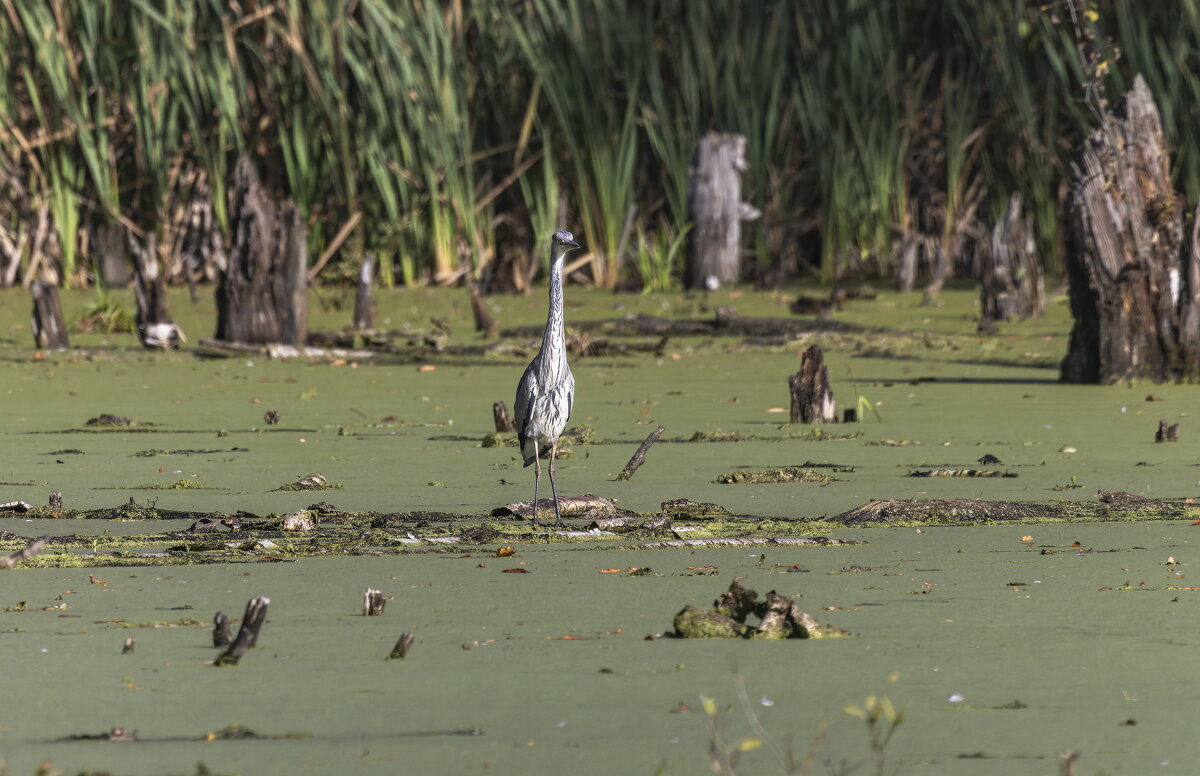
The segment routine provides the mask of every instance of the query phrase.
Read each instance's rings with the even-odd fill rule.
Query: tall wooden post
[[[981,321],[1011,321],[1040,316],[1043,310],[1044,291],[1041,267],[1032,228],[1030,214],[1023,212],[1021,195],[1015,192],[1010,197],[1004,216],[994,225],[990,239],[981,252]]]
[[[237,163],[230,195],[230,211],[234,222],[232,246],[225,271],[221,274],[218,289],[218,317],[216,337],[222,340],[249,343],[280,343],[302,345],[306,338],[307,255],[306,250],[307,231],[292,201],[277,202],[264,190],[250,157],[244,156]]]
[[[736,282],[740,273],[740,222],[757,218],[762,213],[741,200],[740,176],[747,168],[745,153],[746,139],[739,135],[710,132],[701,139],[694,153],[688,186],[688,210],[693,227],[688,235],[684,278],[685,288],[714,290],[724,284]]]

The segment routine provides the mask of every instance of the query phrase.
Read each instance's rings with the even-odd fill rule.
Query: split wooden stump
[[[255,645],[267,614],[270,598],[263,596],[257,596],[249,601],[239,630],[237,635],[222,653],[214,661],[215,666],[236,666],[246,651]]]
[[[823,351],[819,345],[813,343],[802,355],[800,371],[789,377],[788,381],[791,393],[791,404],[790,419],[792,423],[832,423],[837,421],[837,407],[829,382],[828,371],[823,359]]]

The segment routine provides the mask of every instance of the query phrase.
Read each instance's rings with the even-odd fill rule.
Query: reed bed
[[[0,0],[0,284],[49,277],[65,284],[95,281],[108,228],[142,241],[154,234],[169,278],[212,278],[230,229],[226,187],[236,157],[251,154],[272,191],[295,201],[309,226],[311,257],[329,277],[348,277],[367,252],[377,255],[385,283],[459,282],[468,274],[494,290],[526,290],[544,267],[544,236],[566,226],[583,238],[586,254],[571,277],[600,285],[663,290],[679,283],[691,151],[706,130],[738,132],[748,139],[743,196],[764,213],[745,238],[747,276],[777,282],[798,275],[889,277],[905,244],[919,245],[920,267],[969,260],[975,233],[1018,191],[1035,217],[1042,258],[1051,273],[1061,272],[1063,193],[1079,143],[1096,123],[1095,100],[1121,94],[1136,72],[1145,75],[1161,107],[1178,185],[1193,202],[1200,193],[1200,1],[944,0],[647,0],[279,0],[257,3],[215,0]]]

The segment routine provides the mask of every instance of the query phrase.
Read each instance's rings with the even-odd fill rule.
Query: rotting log
[[[629,480],[644,462],[645,456],[649,449],[665,431],[665,426],[659,425],[655,430],[651,432],[641,444],[616,478],[617,481],[625,481]]]
[[[761,215],[759,211],[741,200],[741,175],[748,167],[745,157],[746,138],[736,134],[709,132],[699,142],[694,152],[687,188],[687,203],[689,218],[694,226],[687,235],[684,280],[685,288],[714,290],[724,284],[736,282],[740,274],[740,249],[741,221],[754,219]]]
[[[247,650],[256,645],[257,639],[262,626],[265,622],[270,599],[264,596],[257,596],[249,601],[240,627],[237,635],[221,654],[214,661],[215,666],[235,666]]]
[[[33,299],[32,328],[37,347],[41,348],[62,350],[69,347],[67,332],[57,288],[51,284],[36,280],[29,287]]]
[[[294,203],[290,201],[276,202],[263,187],[253,163],[247,155],[238,160],[230,193],[230,210],[233,221],[233,239],[227,267],[220,275],[217,294],[218,312],[216,338],[221,341],[258,344],[275,343],[303,346],[307,332],[306,305],[307,281],[306,252],[307,230]]]
[[[832,423],[837,421],[837,406],[829,385],[828,370],[823,360],[823,352],[819,344],[813,344],[806,349],[802,355],[800,371],[788,379],[791,395],[790,419],[792,423]]]
[[[372,288],[376,258],[374,253],[368,253],[364,258],[360,269],[355,302],[353,322],[354,329],[361,331],[369,331],[375,329],[375,307],[372,297]]]
[[[1022,195],[1015,193],[1010,196],[1004,215],[993,227],[990,238],[981,252],[981,326],[987,321],[1015,321],[1041,316],[1044,304],[1044,288],[1041,265],[1038,255],[1031,213],[1023,212]]]
[[[165,277],[160,267],[157,238],[153,232],[149,233],[144,244],[140,243],[130,230],[127,235],[129,249],[134,263],[134,283],[136,310],[136,330],[143,347],[155,349],[177,349],[184,338],[182,331],[171,319],[167,310]]]
[[[1086,142],[1080,166],[1075,167],[1069,199],[1070,227],[1066,264],[1074,324],[1059,374],[1064,382],[1111,384],[1140,377],[1158,381],[1200,379],[1200,247],[1197,243],[1199,221],[1193,224],[1191,246],[1185,246],[1182,197],[1172,188],[1169,153],[1156,104],[1144,79],[1137,75],[1119,116],[1105,115],[1102,126]]]

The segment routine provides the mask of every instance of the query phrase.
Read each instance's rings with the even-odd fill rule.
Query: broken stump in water
[[[791,392],[791,406],[790,419],[792,423],[836,423],[836,403],[829,385],[828,371],[823,360],[823,351],[819,345],[813,344],[802,355],[800,371],[790,377],[788,381]]]
[[[1013,193],[1010,198],[1004,215],[993,227],[990,240],[981,251],[981,329],[989,322],[1022,320],[1042,315],[1044,294],[1041,264],[1038,255],[1031,213],[1024,212],[1020,193]]]
[[[467,281],[475,325],[475,330],[482,333],[487,339],[496,339],[500,334],[500,325],[498,320],[493,317],[488,309],[478,285],[472,277],[468,276]]]
[[[368,588],[364,594],[363,611],[363,616],[381,616],[384,611],[386,600],[379,589]]]
[[[1158,443],[1179,441],[1179,424],[1175,424],[1168,426],[1166,420],[1160,420],[1155,436],[1155,442]]]
[[[218,666],[235,666],[247,650],[255,645],[261,628],[264,623],[270,601],[269,597],[257,596],[248,602],[241,626],[236,637],[216,659],[213,663]]]
[[[353,325],[357,331],[367,331],[375,329],[375,307],[371,296],[375,261],[375,254],[369,252],[364,258],[360,270],[355,303]]]
[[[32,326],[36,344],[39,348],[56,349],[65,349],[69,346],[66,326],[57,289],[53,284],[36,281],[30,285],[30,291],[33,299]]]
[[[659,425],[656,429],[649,434],[639,447],[620,473],[616,477],[617,481],[628,481],[644,462],[645,456],[649,449],[658,439],[664,433],[665,429],[664,425]]]
[[[404,660],[409,650],[412,646],[415,640],[414,634],[410,632],[405,632],[400,637],[393,648],[387,659],[390,660]]]
[[[1080,165],[1075,167],[1069,199],[1070,227],[1066,263],[1073,324],[1068,351],[1059,368],[1062,382],[1112,384],[1141,377],[1159,381],[1200,379],[1200,220],[1193,219],[1190,245],[1185,244],[1183,195],[1173,190],[1171,156],[1156,104],[1144,79],[1138,74],[1125,98],[1122,116],[1103,115],[1103,126],[1086,141]]]
[[[144,245],[139,242],[132,232],[127,232],[127,239],[135,270],[136,329],[143,347],[155,349],[178,349],[180,342],[185,339],[179,326],[172,322],[166,307],[166,286],[164,274],[160,270],[157,239],[153,231],[148,234]]]
[[[304,346],[307,334],[307,261],[306,252],[307,230],[294,203],[289,200],[278,202],[263,188],[253,163],[247,155],[238,160],[230,193],[230,211],[233,222],[232,244],[227,267],[220,275],[217,294],[218,316],[216,338],[228,342]]]
[[[515,427],[506,404],[502,401],[498,401],[493,404],[493,415],[496,433],[515,433]]]
[[[134,653],[136,644],[135,638],[131,636],[125,639],[123,647],[122,654],[130,654]]]
[[[214,617],[213,640],[213,646],[217,648],[225,647],[232,642],[232,637],[227,616],[219,610]]]
[[[761,212],[741,200],[741,174],[749,168],[745,158],[746,138],[741,135],[709,132],[697,144],[690,169],[687,190],[687,203],[689,218],[694,225],[687,236],[684,278],[685,288],[714,290],[724,284],[736,282],[740,274],[740,225],[742,220],[754,220]]]

